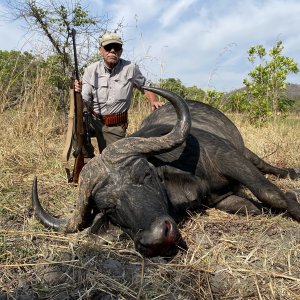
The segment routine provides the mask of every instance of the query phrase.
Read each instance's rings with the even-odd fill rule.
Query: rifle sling
[[[70,156],[70,155],[72,148],[72,138],[74,123],[75,108],[74,90],[70,89],[69,95],[70,99],[70,105],[68,119],[68,125],[66,135],[65,143],[62,155],[62,162],[66,172],[68,180],[69,180],[71,175],[70,170],[68,163]]]

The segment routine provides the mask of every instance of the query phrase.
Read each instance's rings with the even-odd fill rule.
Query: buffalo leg
[[[223,211],[234,214],[239,213],[237,214],[252,215],[257,215],[261,214],[261,209],[259,209],[258,205],[257,205],[250,200],[249,200],[235,195],[231,195],[223,199],[215,205],[215,209],[216,208]]]
[[[272,174],[277,176],[281,178],[286,178],[288,177],[292,179],[296,179],[300,177],[300,169],[284,168],[280,168],[273,166],[269,164],[259,157],[249,149],[245,148],[244,154],[246,158],[250,160],[262,173],[267,174]]]
[[[80,174],[78,189],[77,202],[76,208],[67,223],[64,229],[65,232],[74,232],[78,230],[82,230],[88,227],[92,224],[96,214],[97,215],[100,212],[93,200],[93,190],[101,189],[98,187],[102,185],[103,181],[106,177],[105,167],[101,158],[99,156],[91,159],[85,166],[82,170]],[[106,204],[107,199],[103,199],[103,209],[109,204]]]
[[[254,164],[236,151],[231,148],[231,151],[219,152],[220,158],[219,157],[220,164],[218,164],[218,168],[221,172],[224,175],[228,178],[234,179],[250,189],[250,190],[262,203],[271,207],[280,209],[287,210],[294,219],[300,222],[300,205],[297,201],[296,195],[291,193],[286,195],[276,186],[266,179]]]

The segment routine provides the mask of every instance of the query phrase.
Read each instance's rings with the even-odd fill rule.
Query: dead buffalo
[[[153,112],[143,123],[139,131],[126,138],[108,146],[101,155],[92,159],[83,169],[80,175],[77,203],[77,207],[72,216],[66,219],[55,218],[43,209],[38,198],[36,177],[33,184],[32,200],[37,218],[46,226],[60,231],[73,232],[89,227],[91,232],[99,233],[107,228],[108,222],[117,225],[133,239],[136,249],[145,256],[174,256],[179,248],[185,246],[177,226],[186,211],[203,207],[213,207],[233,213],[238,212],[252,214],[261,214],[261,205],[286,211],[295,219],[300,221],[300,205],[294,192],[285,193],[265,178],[264,174],[269,173],[283,178],[288,177],[295,179],[299,177],[299,169],[282,169],[269,165],[244,146],[243,140],[237,128],[225,115],[216,109],[203,103],[194,101],[185,101],[174,93],[156,88],[145,88],[162,96],[171,102]],[[236,195],[241,185],[246,187],[259,199],[257,203]]]

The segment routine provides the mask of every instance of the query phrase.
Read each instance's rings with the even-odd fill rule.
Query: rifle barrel
[[[73,49],[74,57],[75,73],[75,79],[79,81],[79,75],[78,62],[77,57],[76,42],[75,38],[76,34],[76,30],[73,28],[71,32],[72,32],[72,37]]]

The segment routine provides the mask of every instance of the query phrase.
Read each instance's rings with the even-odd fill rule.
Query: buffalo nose
[[[163,242],[167,244],[171,244],[176,243],[176,240],[177,242],[179,232],[178,232],[176,224],[175,223],[176,229],[174,228],[174,224],[172,224],[169,220],[165,220],[162,225],[163,229],[162,227],[163,235],[162,233]]]
[[[146,231],[144,231],[142,237],[140,241],[142,244],[146,246],[162,244],[168,244],[168,245],[172,244],[176,244],[176,243],[180,237],[180,234],[176,224],[175,221],[169,218],[163,218],[157,220],[153,222],[150,229]]]

